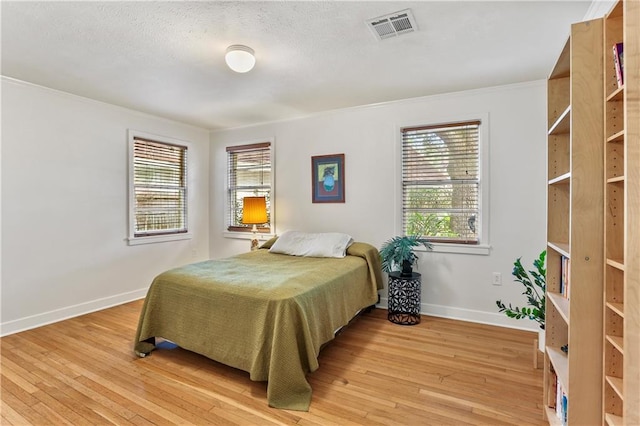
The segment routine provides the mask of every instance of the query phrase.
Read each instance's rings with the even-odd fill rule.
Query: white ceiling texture
[[[568,35],[571,23],[583,20],[591,1],[511,1],[349,1],[345,2],[323,1],[80,2],[1,2],[2,75],[214,130],[310,115],[322,111],[428,95],[542,79],[547,76]],[[410,8],[417,25],[417,31],[380,41],[374,36],[366,20]],[[226,67],[224,60],[225,50],[231,44],[243,44],[255,49],[257,64],[251,72],[239,75]]]

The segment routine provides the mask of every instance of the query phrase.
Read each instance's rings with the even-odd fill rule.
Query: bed
[[[311,399],[311,388],[305,376],[319,367],[317,359],[322,345],[334,338],[334,332],[347,324],[359,311],[377,303],[377,291],[382,288],[380,261],[377,249],[367,243],[356,242],[347,247],[344,258],[296,256],[271,252],[268,243],[258,250],[223,259],[200,262],[167,271],[156,277],[149,288],[140,317],[135,342],[135,353],[143,358],[155,348],[156,338],[166,339],[181,347],[225,364],[248,372],[252,381],[267,381],[267,401],[274,408],[308,411]]]

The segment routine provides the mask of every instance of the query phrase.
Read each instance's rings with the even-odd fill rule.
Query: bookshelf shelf
[[[560,350],[556,348],[552,347],[547,347],[546,349],[550,362],[554,369],[558,378],[564,389],[566,394],[569,395],[569,368],[568,359],[567,355]]]
[[[606,142],[611,143],[616,142],[620,142],[624,140],[625,133],[624,130],[620,130],[607,138]]]
[[[545,406],[546,417],[548,418],[550,426],[562,426],[562,420],[557,417],[555,412],[552,408],[546,407]]]
[[[624,340],[622,337],[618,336],[606,335],[605,338],[609,343],[621,353],[619,354],[624,354]]]
[[[565,184],[569,184],[570,182],[571,174],[572,173],[568,172],[550,180],[548,184],[550,185]]]
[[[570,130],[571,107],[567,105],[567,108],[561,114],[556,121],[552,125],[548,131],[549,135],[568,134]]]
[[[611,376],[607,376],[605,377],[606,381],[616,393],[621,400],[624,400],[623,395],[623,387],[624,389],[623,379],[616,377]]]
[[[570,319],[569,311],[570,307],[569,300],[564,297],[558,293],[548,292],[547,295],[549,299],[557,310],[562,318],[563,318],[567,325],[569,325],[569,317]]]
[[[619,416],[607,413],[605,416],[605,422],[610,426],[624,426],[623,420],[621,416]]]
[[[603,19],[598,19],[572,25],[569,39],[548,79],[548,118],[547,151],[548,155],[547,240],[546,345],[544,371],[544,415],[551,424],[557,424],[556,410],[558,392],[563,392],[566,403],[566,423],[570,425],[597,424],[602,422],[601,404],[602,368],[603,276],[604,260],[602,256],[604,224],[604,152],[602,145],[605,133],[603,122],[604,115],[602,62]],[[609,157],[617,159],[623,158],[614,141]],[[611,112],[619,109],[621,102],[612,101]],[[618,178],[617,170],[611,168],[608,178]],[[568,354],[560,350],[568,344]],[[620,99],[615,94],[611,99]],[[563,293],[570,293],[569,299]]]
[[[570,258],[570,254],[569,245],[568,243],[553,242],[549,241],[548,243],[548,247],[552,249],[558,253],[559,254],[568,258]]]
[[[606,304],[607,308],[616,313],[616,314],[622,318],[624,318],[624,305],[621,303],[610,303],[610,302]]]
[[[620,87],[619,87],[612,92],[612,93],[607,96],[606,101],[607,102],[613,102],[618,101],[618,102],[623,100],[624,85]]]
[[[625,180],[624,176],[618,176],[616,177],[607,179],[606,183],[623,183]]]
[[[623,270],[625,269],[623,260],[619,259],[608,259],[610,258],[606,259],[606,264],[612,267],[621,271],[625,271]]]

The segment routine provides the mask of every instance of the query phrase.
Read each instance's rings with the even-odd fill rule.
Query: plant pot
[[[402,264],[401,277],[411,277],[413,274],[412,268],[412,264],[410,261],[404,260]]]

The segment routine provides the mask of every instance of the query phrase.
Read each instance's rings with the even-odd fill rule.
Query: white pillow
[[[285,231],[274,243],[269,250],[271,252],[297,256],[320,257],[328,257],[343,258],[346,254],[346,250],[353,242],[353,238],[349,235],[341,233],[308,233],[296,231]]]

